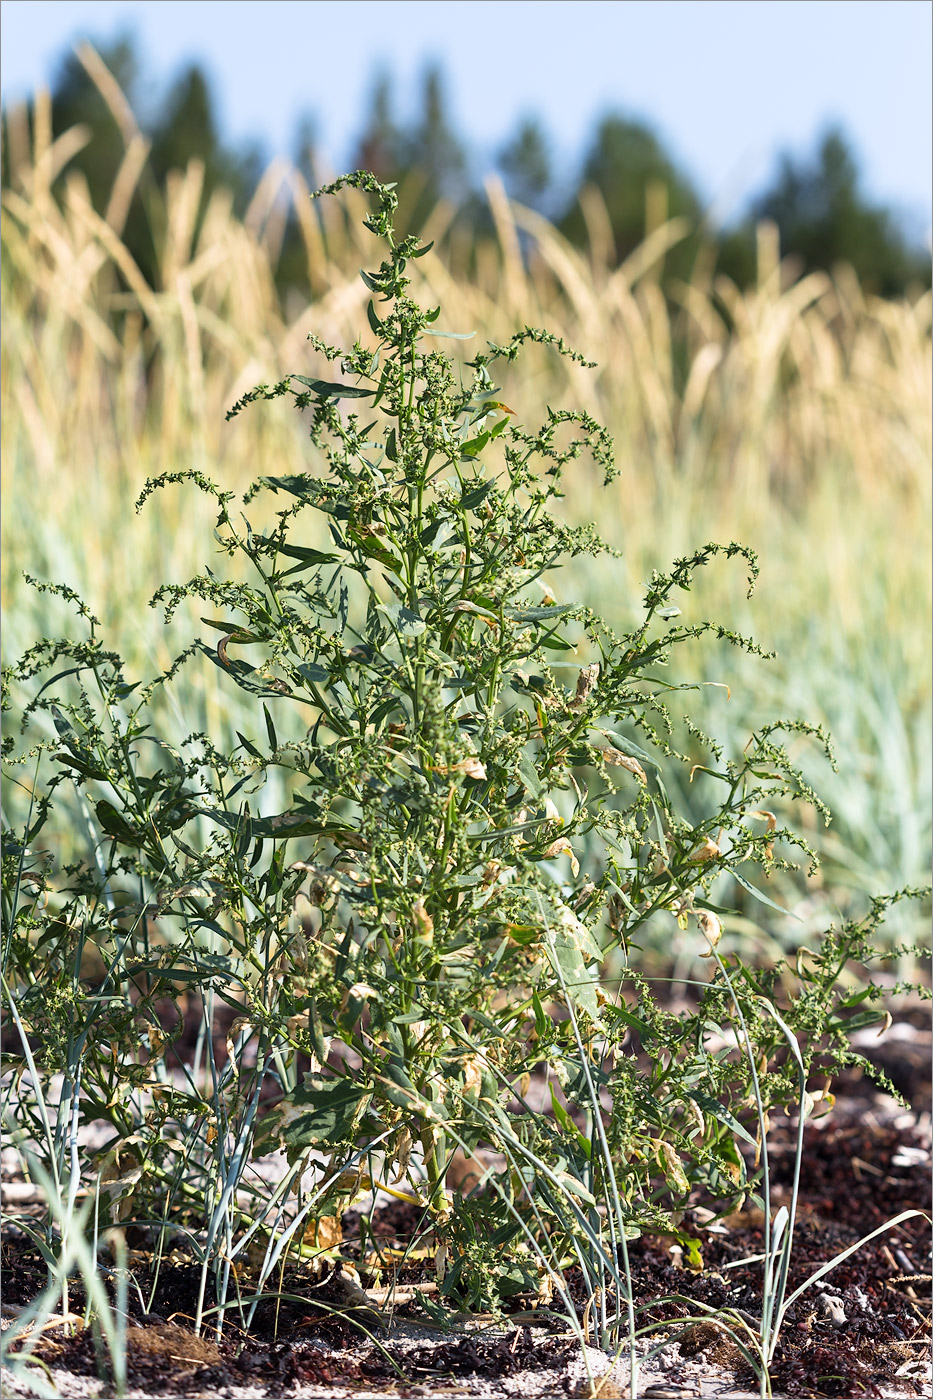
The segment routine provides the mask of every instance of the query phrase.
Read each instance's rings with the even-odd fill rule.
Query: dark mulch
[[[361,1347],[360,1329],[341,1312],[322,1314],[319,1304],[340,1300],[305,1272],[287,1271],[282,1290],[294,1298],[261,1303],[248,1336],[232,1314],[219,1343],[192,1333],[201,1271],[175,1254],[152,1280],[140,1251],[135,1276],[151,1311],[144,1314],[135,1288],[129,1294],[128,1366],[130,1384],[152,1395],[200,1393],[235,1384],[259,1384],[276,1396],[299,1382],[378,1390],[390,1384],[401,1394],[465,1377],[506,1377],[528,1368],[567,1370],[574,1345],[542,1334],[522,1319],[508,1336],[438,1336],[438,1344],[401,1348],[392,1342]],[[896,1374],[908,1361],[927,1355],[930,1342],[930,1231],[927,1221],[914,1217],[861,1248],[792,1305],[771,1373],[775,1392],[793,1396],[875,1397],[894,1384],[921,1394],[920,1385]],[[928,1147],[912,1127],[894,1127],[865,1081],[850,1080],[831,1120],[808,1125],[801,1171],[801,1202],[789,1289],[809,1279],[819,1265],[905,1209],[931,1210]],[[761,1315],[761,1265],[741,1263],[763,1249],[763,1216],[748,1210],[712,1232],[693,1222],[702,1246],[704,1269],[696,1274],[681,1267],[668,1239],[642,1239],[629,1248],[637,1300],[647,1303],[675,1293],[713,1308],[735,1308],[752,1320]],[[2,1240],[3,1304],[28,1304],[45,1286],[45,1267],[23,1236],[11,1233]],[[107,1355],[88,1330],[72,1337],[50,1332],[38,1348],[47,1362],[84,1376],[103,1373]],[[369,1245],[405,1248],[425,1225],[420,1212],[399,1202],[377,1214],[367,1228]],[[740,1356],[705,1323],[684,1335],[681,1354],[736,1368],[738,1382],[749,1384]],[[789,1120],[770,1136],[775,1205],[788,1201],[793,1167],[794,1125]],[[929,1094],[929,1065],[908,1064],[903,1057],[892,1065],[916,1104]],[[429,1249],[400,1268],[397,1283],[414,1283],[434,1276]],[[655,1303],[648,1316],[677,1325],[692,1312],[690,1303]],[[361,1218],[351,1211],[344,1218],[345,1249],[352,1258]],[[397,1317],[425,1321],[424,1309],[415,1300],[396,1309]],[[70,1305],[79,1312],[84,1300],[76,1282]],[[529,1308],[528,1297],[509,1304],[516,1313]],[[570,1274],[583,1310],[583,1290]]]

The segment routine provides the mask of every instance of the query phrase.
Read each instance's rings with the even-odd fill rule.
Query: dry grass
[[[802,698],[831,722],[848,714],[869,748],[858,762],[871,767],[876,720],[857,717],[883,686],[882,726],[923,732],[929,706],[931,297],[892,303],[865,296],[849,270],[798,278],[780,258],[774,228],[758,229],[758,282],[744,293],[702,268],[667,301],[658,280],[666,250],[687,231],[677,220],[659,224],[621,268],[610,266],[607,214],[596,193],[588,197],[589,248],[575,250],[540,216],[512,204],[494,180],[486,185],[495,235],[467,246],[444,205],[431,218],[440,254],[418,263],[416,293],[443,308],[441,325],[498,341],[527,323],[556,331],[600,364],[593,374],[533,349],[502,384],[503,394],[526,421],[542,416],[545,404],[575,402],[605,420],[615,435],[620,475],[607,498],[583,472],[568,482],[567,515],[599,521],[608,539],[625,550],[624,562],[578,569],[555,581],[564,597],[583,589],[620,622],[636,612],[645,574],[709,539],[742,539],[760,552],[764,566],[758,602],[748,616],[741,579],[722,572],[705,579],[698,610],[752,630],[787,659],[740,712]],[[103,217],[92,209],[85,181],[67,165],[88,134],[76,128],[52,142],[48,94],[37,95],[33,136],[15,111],[7,116],[10,181],[2,199],[3,309],[2,413],[4,649],[8,658],[62,618],[21,583],[21,571],[70,583],[115,628],[126,659],[147,673],[174,649],[145,603],[162,580],[188,577],[210,559],[210,502],[173,487],[135,518],[129,506],[147,476],[194,466],[239,489],[261,472],[301,471],[309,465],[300,422],[281,405],[224,423],[225,410],[249,387],[315,368],[307,333],[350,345],[364,324],[367,293],[356,272],[374,258],[372,238],[361,229],[362,201],[354,192],[312,206],[301,174],[279,163],[268,168],[242,221],[219,190],[196,227],[203,172],[195,161],[165,189],[167,220],[156,290],[148,288],[121,238],[133,190],[145,165],[146,143],[119,94],[95,71],[125,133],[125,155]],[[313,297],[310,305],[282,304],[273,278],[289,206],[300,221]],[[909,739],[910,806],[928,808],[925,757]],[[204,691],[202,720],[222,723],[224,701]],[[928,817],[922,816],[916,845],[925,869]],[[64,171],[65,196],[59,204],[50,191]],[[871,781],[894,782],[886,760]]]

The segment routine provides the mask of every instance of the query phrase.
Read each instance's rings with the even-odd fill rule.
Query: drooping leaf
[[[366,1088],[347,1078],[327,1079],[320,1075],[310,1075],[302,1086],[289,1093],[282,1102],[265,1115],[256,1136],[254,1155],[261,1155],[277,1146],[284,1148],[289,1162],[293,1162],[308,1146],[317,1145],[335,1146],[350,1139],[359,1118],[371,1096]]]
[[[283,543],[276,546],[279,553],[298,560],[307,565],[314,565],[335,562],[340,557],[330,552],[325,552],[288,543]]]
[[[731,1133],[755,1147],[755,1139],[742,1125],[730,1110],[717,1100],[708,1095],[696,1090],[689,1090],[688,1095],[706,1115],[715,1118],[729,1128]]]
[[[519,764],[519,773],[528,792],[535,800],[543,794],[543,786],[531,759],[527,754],[523,754]]]
[[[342,837],[355,835],[350,828],[345,829],[335,825],[327,826],[318,819],[298,811],[292,810],[267,818],[249,817],[243,813],[230,812],[217,808],[200,807],[196,811],[230,832],[239,832],[247,828],[252,838],[283,840],[304,836],[328,836],[337,841]]]
[[[267,730],[267,734],[271,748],[275,752],[278,748],[278,743],[275,728],[267,706],[263,704],[263,712]]]
[[[526,622],[536,622],[553,619],[574,610],[574,604],[533,607],[508,607],[504,609],[505,615],[514,620]]]
[[[312,684],[323,684],[329,682],[332,678],[331,673],[324,667],[316,663],[300,663],[295,666],[295,670],[307,681]]]
[[[378,604],[379,610],[388,616],[394,628],[404,637],[414,637],[425,632],[427,625],[417,612],[399,604]]]
[[[549,926],[548,950],[570,1001],[587,1013],[595,1024],[599,1024],[599,1011],[596,993],[596,970],[592,960],[602,956],[590,932],[568,907],[556,902],[557,917]]]
[[[242,660],[228,656],[223,660],[215,648],[198,643],[199,648],[219,670],[230,677],[243,689],[262,697],[276,697],[287,692],[287,687],[275,686],[263,678],[258,670]]]
[[[610,729],[600,731],[613,741],[616,746],[624,753],[660,771],[661,766],[658,760],[647,752],[630,738]]]
[[[462,509],[471,511],[481,504],[496,485],[496,478],[491,478],[464,491],[461,496],[459,503]]]
[[[95,811],[99,822],[106,834],[124,845],[135,847],[141,847],[145,841],[145,836],[127,822],[109,801],[102,799],[95,805]]]
[[[234,621],[201,617],[201,621],[206,625],[225,634],[228,642],[243,645],[259,641],[265,640],[266,634],[249,630],[242,627]]]
[[[287,492],[300,498],[307,498],[316,493],[318,483],[307,474],[280,477],[270,476],[264,476],[259,479],[275,494],[280,490]]]
[[[74,732],[72,725],[62,713],[57,705],[52,704],[50,708],[57,733],[61,736]]]
[[[729,873],[738,883],[758,901],[779,912],[801,922],[800,916],[776,903],[745,879],[734,867],[730,867]]]
[[[319,397],[344,398],[354,398],[371,397],[375,394],[375,390],[356,387],[334,382],[331,382],[308,378],[300,375],[293,375],[292,378],[305,385],[308,389]]]

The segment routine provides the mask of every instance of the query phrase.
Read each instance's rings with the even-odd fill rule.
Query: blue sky
[[[599,114],[612,108],[651,121],[721,218],[731,219],[772,174],[778,150],[810,151],[825,125],[840,121],[854,143],[868,194],[902,212],[918,237],[930,230],[933,84],[933,6],[923,0],[312,0],[2,0],[0,70],[4,102],[13,101],[52,79],[62,49],[82,38],[109,40],[124,26],[135,29],[155,93],[161,92],[184,60],[200,59],[213,79],[223,133],[232,141],[259,140],[268,155],[291,152],[299,118],[310,115],[322,150],[335,169],[350,162],[374,73],[380,66],[393,72],[399,115],[412,111],[425,63],[438,58],[445,68],[453,118],[484,167],[522,114],[537,112],[550,132],[561,169],[570,173]]]

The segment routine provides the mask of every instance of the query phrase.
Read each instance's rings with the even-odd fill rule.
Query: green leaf
[[[53,704],[50,708],[57,733],[61,736],[74,732],[73,727],[69,721],[63,715],[58,706]]]
[[[539,926],[534,924],[523,924],[509,923],[509,938],[519,946],[529,946],[537,941],[541,931]]]
[[[728,871],[735,880],[757,900],[773,909],[798,921],[802,921],[800,917],[791,911],[784,908],[769,898],[756,888],[733,868]]]
[[[498,621],[498,615],[490,609],[465,599],[462,599],[451,605],[448,605],[448,611],[465,612],[477,615],[494,621]]]
[[[291,558],[295,558],[308,565],[329,563],[337,561],[340,557],[330,552],[326,552],[287,543],[277,544],[277,551]]]
[[[846,1009],[859,1005],[870,997],[875,989],[870,985],[839,1001],[839,1008]]]
[[[600,1024],[595,978],[587,964],[586,958],[599,958],[600,954],[589,931],[568,909],[562,908],[559,918],[549,925],[548,947],[552,962],[558,970],[569,1000],[588,1014],[595,1024]]]
[[[375,390],[356,387],[333,382],[329,382],[298,375],[292,375],[291,377],[304,385],[319,397],[344,398],[353,398],[370,397],[375,394]]]
[[[568,1195],[576,1197],[587,1205],[596,1206],[597,1202],[592,1194],[577,1177],[569,1172],[557,1169],[554,1173],[564,1191]],[[588,1141],[583,1138],[583,1142]]]
[[[377,315],[373,301],[370,299],[367,309],[367,313],[370,326],[376,336],[381,338],[384,332],[384,324]]]
[[[469,460],[477,457],[484,447],[488,444],[490,437],[489,431],[485,431],[477,436],[461,444],[459,452],[461,459],[465,459]]]
[[[156,974],[163,980],[183,983],[194,986],[210,982],[218,973],[218,968],[202,965],[195,967],[188,967],[177,964],[165,966],[158,960],[127,963],[126,973],[132,977],[142,973]],[[221,971],[229,971],[229,964],[225,959],[225,967]]]
[[[407,1013],[398,1015],[393,1017],[393,1024],[398,1025],[413,1024],[426,1018],[426,1011],[420,1004],[416,1004],[415,1008]]]
[[[106,779],[106,770],[95,764],[64,754],[58,754],[54,756],[54,761],[67,765],[89,778]]]
[[[215,808],[197,808],[192,811],[205,816],[230,832],[243,832],[248,826],[251,838],[282,840],[303,836],[326,836],[339,842],[342,836],[355,835],[352,829],[334,825],[330,826],[323,825],[320,820],[299,811],[290,810],[269,818],[249,818],[246,814],[230,812]]]
[[[503,609],[505,616],[518,621],[535,622],[549,620],[574,610],[575,604],[535,607],[512,607]]]
[[[295,666],[295,670],[308,682],[312,684],[326,684],[332,679],[331,674],[325,667],[315,663],[300,663]]]
[[[294,1090],[278,1105],[266,1114],[257,1133],[254,1155],[264,1155],[276,1143],[284,1148],[290,1163],[309,1145],[338,1145],[353,1137],[356,1124],[371,1095],[366,1088],[346,1078],[326,1079],[318,1074],[307,1077],[303,1086]]]
[[[496,478],[491,478],[463,492],[459,504],[463,510],[474,510],[486,497],[496,485]]]
[[[698,1091],[688,1090],[688,1095],[706,1115],[713,1117],[728,1127],[734,1135],[753,1146],[757,1145],[756,1140],[747,1131],[733,1114],[717,1100]]]
[[[556,1120],[563,1130],[569,1134],[574,1135],[577,1131],[576,1126],[565,1107],[559,1101],[556,1096],[553,1084],[549,1084],[552,1109]]]
[[[426,629],[427,625],[416,611],[398,604],[381,604],[377,605],[380,611],[388,616],[394,628],[404,637],[412,637],[422,634]]]
[[[629,738],[620,734],[616,731],[607,729],[600,731],[613,740],[614,744],[623,753],[651,766],[660,771],[661,766],[657,759],[653,757],[637,744]]]
[[[527,754],[523,754],[519,763],[518,770],[527,791],[535,798],[539,798],[543,794],[544,789],[531,759]]]
[[[350,527],[347,532],[348,536],[365,556],[376,560],[397,574],[402,574],[402,563],[379,539],[376,535],[358,527]]]
[[[243,644],[265,640],[267,634],[249,631],[233,621],[213,619],[203,617],[199,619],[206,625],[227,635],[229,642]]]
[[[367,288],[373,292],[380,293],[385,291],[385,287],[380,279],[360,268],[359,274]]]
[[[248,665],[244,660],[228,657],[225,663],[220,659],[215,648],[199,643],[199,648],[220,671],[234,680],[241,688],[259,696],[273,698],[280,698],[283,692],[270,686],[266,681],[253,679],[258,673],[256,668]]]
[[[543,1037],[549,1028],[551,1023],[545,1014],[536,990],[532,994],[532,1004],[535,1020],[535,1027],[538,1038]]]
[[[471,1021],[476,1022],[484,1026],[493,1039],[509,1039],[509,1030],[504,1028],[477,1007],[470,1010],[469,1014]]]
[[[278,477],[270,476],[264,476],[259,479],[275,494],[280,490],[287,492],[301,498],[306,498],[313,495],[317,489],[318,483],[307,474]]]
[[[451,537],[454,532],[454,523],[448,518],[438,517],[421,532],[419,539],[422,546],[436,550],[442,549],[448,541],[455,543]]]
[[[95,805],[95,811],[99,822],[106,834],[125,845],[133,847],[141,847],[145,841],[145,836],[140,834],[135,828],[128,824],[118,811],[109,801],[101,800]]]
[[[278,748],[278,743],[275,728],[270,714],[266,705],[263,703],[263,710],[269,742],[274,753]]]
[[[311,997],[308,1010],[309,1022],[309,1033],[315,1053],[322,1064],[326,1061],[329,1050],[329,1043],[325,1040],[323,1032],[323,1023],[317,1004],[316,998]]]
[[[421,334],[433,336],[440,338],[447,338],[455,340],[468,340],[475,337],[475,332],[462,333],[429,329],[425,328]]]
[[[617,1021],[638,1032],[644,1044],[652,1038],[652,1029],[648,1023],[621,1006],[614,1004],[605,1008],[604,1014],[610,1023]]]

